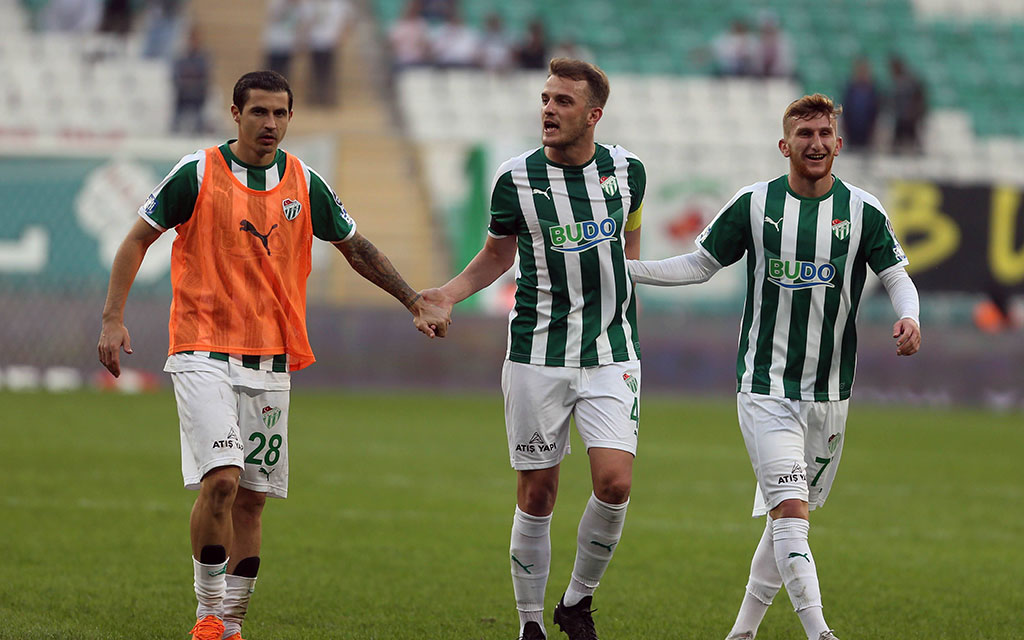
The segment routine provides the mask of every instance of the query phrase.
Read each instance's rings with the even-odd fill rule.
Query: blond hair
[[[806,95],[792,102],[785,111],[783,118],[783,130],[784,134],[788,131],[791,120],[805,120],[826,115],[832,123],[842,112],[842,106],[836,105],[831,98],[823,94],[816,93],[811,95]]]
[[[552,59],[549,64],[549,73],[554,76],[566,78],[576,81],[586,81],[589,93],[588,100],[588,107],[604,107],[610,93],[610,85],[606,74],[594,64],[580,60],[562,57]]]

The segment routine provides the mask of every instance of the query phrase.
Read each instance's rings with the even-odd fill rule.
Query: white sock
[[[735,622],[727,638],[739,637],[742,633],[749,633],[754,637],[765,614],[782,584],[782,579],[779,573],[774,550],[772,518],[767,515],[766,526],[752,559],[750,573],[743,600]]]
[[[257,578],[239,576],[231,574],[226,574],[226,588],[223,600],[223,618],[225,629],[222,637],[227,638],[240,631]]]
[[[809,522],[799,518],[781,518],[773,521],[773,534],[776,562],[787,591],[809,639],[817,640],[820,634],[829,629],[823,617],[819,584],[815,566],[808,542]]]
[[[532,516],[516,507],[511,535],[510,548],[512,578],[520,624],[520,633],[527,622],[532,621],[537,622],[546,635],[543,619],[544,597],[551,559],[550,531],[551,516]]]
[[[577,552],[571,579],[563,597],[564,604],[571,607],[577,604],[584,598],[593,594],[611,559],[615,548],[620,540],[629,501],[619,504],[605,503],[592,494],[588,502],[578,527]]]
[[[227,560],[221,563],[211,565],[203,564],[193,557],[194,571],[194,588],[198,603],[196,615],[198,620],[208,615],[214,615],[223,620],[223,601],[225,593],[226,583],[225,577],[226,573]]]

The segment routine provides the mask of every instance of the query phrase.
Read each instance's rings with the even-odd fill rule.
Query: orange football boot
[[[198,620],[190,632],[192,640],[221,640],[224,630],[224,625],[221,619],[213,615],[208,615]]]

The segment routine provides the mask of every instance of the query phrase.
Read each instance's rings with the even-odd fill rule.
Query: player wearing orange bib
[[[314,363],[305,323],[306,281],[310,271],[313,236],[334,243],[356,271],[400,301],[413,315],[416,328],[430,337],[444,337],[449,321],[448,313],[426,302],[408,286],[387,258],[356,231],[356,225],[325,181],[299,159],[278,149],[292,115],[292,93],[285,78],[271,71],[247,73],[235,85],[231,111],[238,128],[238,139],[184,157],[140,209],[138,219],[114,258],[98,348],[100,362],[115,376],[120,375],[120,352],[133,353],[123,318],[127,295],[149,246],[168,228],[176,229],[171,274],[173,297],[170,313],[168,358],[165,368],[171,375],[179,412],[184,485],[199,492],[189,520],[198,618],[191,632],[193,640],[241,640],[240,630],[256,580],[261,542],[261,515],[267,496],[285,498],[288,485],[287,445],[290,373]]]

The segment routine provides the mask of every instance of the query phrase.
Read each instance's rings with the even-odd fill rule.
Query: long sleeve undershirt
[[[634,282],[638,284],[650,284],[660,286],[669,286],[704,283],[723,267],[704,250],[699,249],[691,253],[679,255],[661,260],[627,260],[629,272]],[[899,318],[909,318],[919,325],[919,298],[917,290],[913,282],[902,265],[896,265],[881,272],[878,276],[889,296],[894,309]]]

